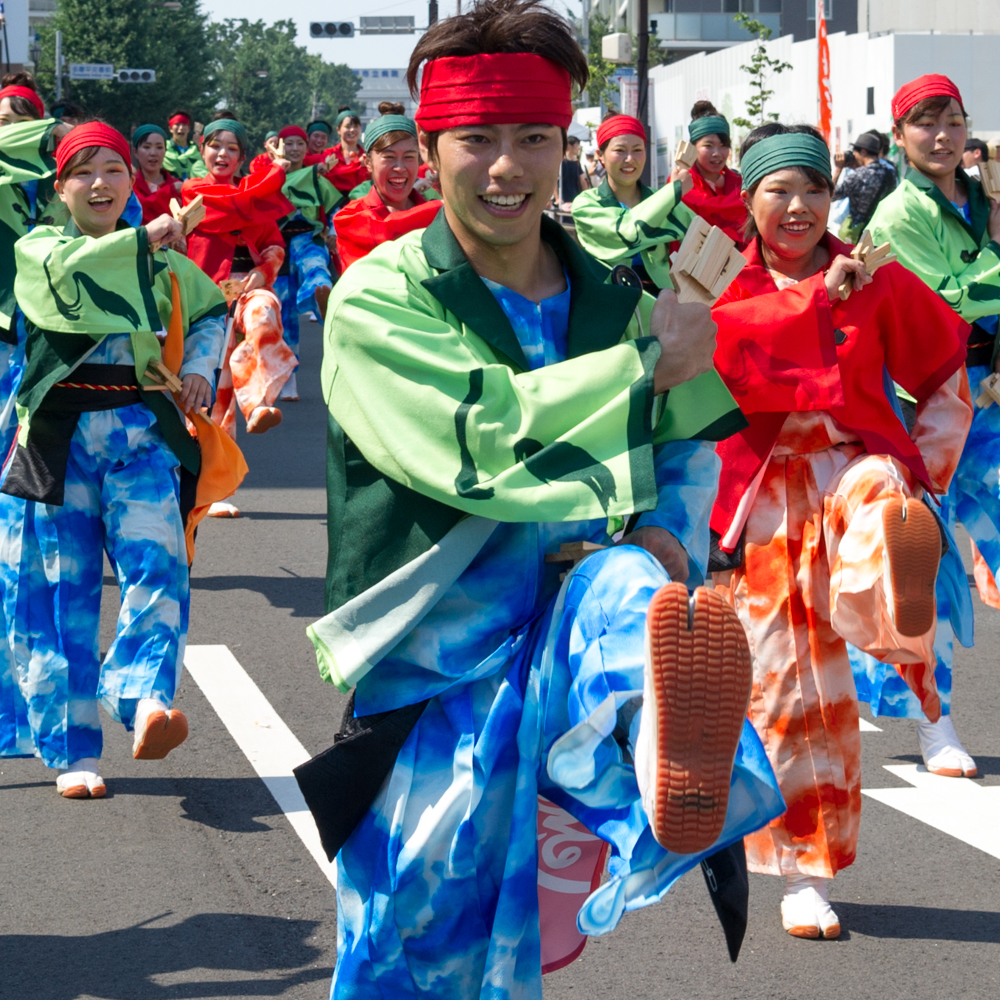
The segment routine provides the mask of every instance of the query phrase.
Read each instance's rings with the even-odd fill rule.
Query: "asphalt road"
[[[153,1000],[276,997],[318,1000],[327,996],[336,952],[335,893],[193,680],[185,676],[177,701],[192,723],[190,740],[163,762],[133,762],[130,736],[107,720],[103,771],[110,793],[103,801],[68,801],[57,796],[50,774],[36,760],[0,760],[0,996],[6,1000]],[[759,1000],[1000,998],[1000,860],[873,800],[865,800],[858,862],[835,880],[831,895],[846,930],[838,942],[808,942],[788,938],[778,919],[781,880],[752,875],[750,927],[739,964],[731,965],[699,872],[690,873],[659,905],[625,917],[615,934],[590,942],[580,961],[545,979],[545,1000]],[[325,560],[324,415],[319,389],[320,329],[303,324],[302,402],[285,406],[285,424],[265,436],[241,440],[252,471],[239,495],[240,520],[206,522],[200,532],[192,583],[191,644],[226,644],[310,754],[329,746],[343,707],[343,697],[320,681],[304,627],[322,614]],[[979,647],[958,653],[953,717],[983,775],[976,785],[1000,785],[1000,614],[983,611],[976,598]],[[919,763],[913,723],[880,721],[883,731],[863,733],[863,787],[906,787],[882,765]],[[110,635],[118,591],[106,577],[104,647]]]

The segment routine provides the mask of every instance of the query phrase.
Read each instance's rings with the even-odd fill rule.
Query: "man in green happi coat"
[[[758,740],[744,720],[750,662],[742,625],[712,590],[687,591],[705,575],[718,466],[712,443],[745,423],[712,367],[715,329],[708,310],[644,296],[631,272],[611,273],[541,214],[558,177],[571,111],[571,84],[587,81],[586,60],[562,19],[534,0],[484,0],[425,33],[410,62],[411,87],[422,65],[419,123],[423,157],[439,175],[445,208],[429,227],[378,247],[344,273],[329,299],[322,380],[329,411],[327,616],[310,628],[323,676],[353,696],[337,744],[298,773],[329,855],[338,859],[338,961],[331,997],[541,998],[541,966],[564,960],[557,943],[612,930],[624,910],[656,902],[682,872],[715,855],[738,871],[742,837],[784,808]],[[547,870],[543,815],[582,825],[589,851],[570,891],[547,898],[567,936],[540,933],[539,907],[544,887],[566,879]],[[611,844],[613,877],[592,894],[578,886],[595,884],[605,844]],[[665,793],[672,774],[684,792]]]

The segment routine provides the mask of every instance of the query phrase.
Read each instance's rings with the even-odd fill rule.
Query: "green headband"
[[[323,120],[316,120],[307,125],[306,129],[307,135],[317,131],[321,131],[329,135],[332,130],[330,124]]]
[[[360,117],[355,110],[347,109],[338,114],[336,121],[336,126],[338,129],[345,119],[352,118],[358,119],[360,122]]]
[[[416,125],[412,119],[401,115],[388,114],[382,116],[369,124],[365,132],[364,141],[366,149],[370,150],[375,142],[383,136],[391,132],[404,131],[415,138],[417,134]]]
[[[137,149],[143,139],[152,134],[159,134],[165,141],[169,138],[167,132],[160,126],[153,124],[145,124],[136,128],[132,136],[132,144],[133,148]]]
[[[730,136],[730,125],[726,118],[720,115],[711,115],[692,120],[688,127],[690,141],[693,143],[708,135],[715,134],[728,140]]]
[[[741,159],[742,182],[744,190],[749,190],[768,174],[790,167],[805,167],[815,169],[828,180],[832,180],[829,148],[823,140],[807,133],[786,133],[771,136],[754,144]]]
[[[278,131],[274,130],[269,130],[265,135],[265,140],[278,137]]]
[[[243,151],[247,150],[248,142],[248,138],[246,130],[244,126],[236,120],[223,118],[212,121],[205,125],[203,133],[205,139],[207,140],[208,136],[217,131],[230,131],[235,135],[240,146]]]

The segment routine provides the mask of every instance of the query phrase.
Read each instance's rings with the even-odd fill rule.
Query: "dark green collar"
[[[63,229],[63,235],[73,238],[79,237],[83,235],[72,216],[68,220]],[[117,222],[115,228],[116,232],[126,229],[132,228],[121,216]]]
[[[621,207],[621,202],[612,190],[606,176],[601,183],[597,190],[599,204],[605,207]],[[645,200],[654,193],[652,189],[648,187],[640,181],[639,183],[641,195],[641,200]]]
[[[547,217],[541,219],[541,238],[552,247],[569,276],[571,295],[568,335],[568,357],[574,357],[610,347],[619,342],[641,297],[641,291],[611,284],[609,269],[582,250],[557,223]],[[492,293],[472,267],[447,223],[444,212],[439,212],[422,236],[422,247],[429,265],[440,273],[422,281],[422,285],[443,305],[500,353],[511,366],[525,371],[530,367],[508,318]]]
[[[964,186],[969,201],[971,224],[964,218],[964,213],[946,198],[932,179],[915,169],[910,170],[905,178],[941,207],[943,211],[955,218],[975,242],[977,247],[981,244],[982,238],[985,232],[990,209],[988,200],[983,192],[981,184],[973,182],[966,174],[960,166],[956,171],[957,180]]]

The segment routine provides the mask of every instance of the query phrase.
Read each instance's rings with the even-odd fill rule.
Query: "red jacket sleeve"
[[[715,366],[744,413],[824,410],[843,405],[844,399],[831,312],[823,274],[818,274],[785,290],[752,295],[731,285],[712,311],[718,326]]]

